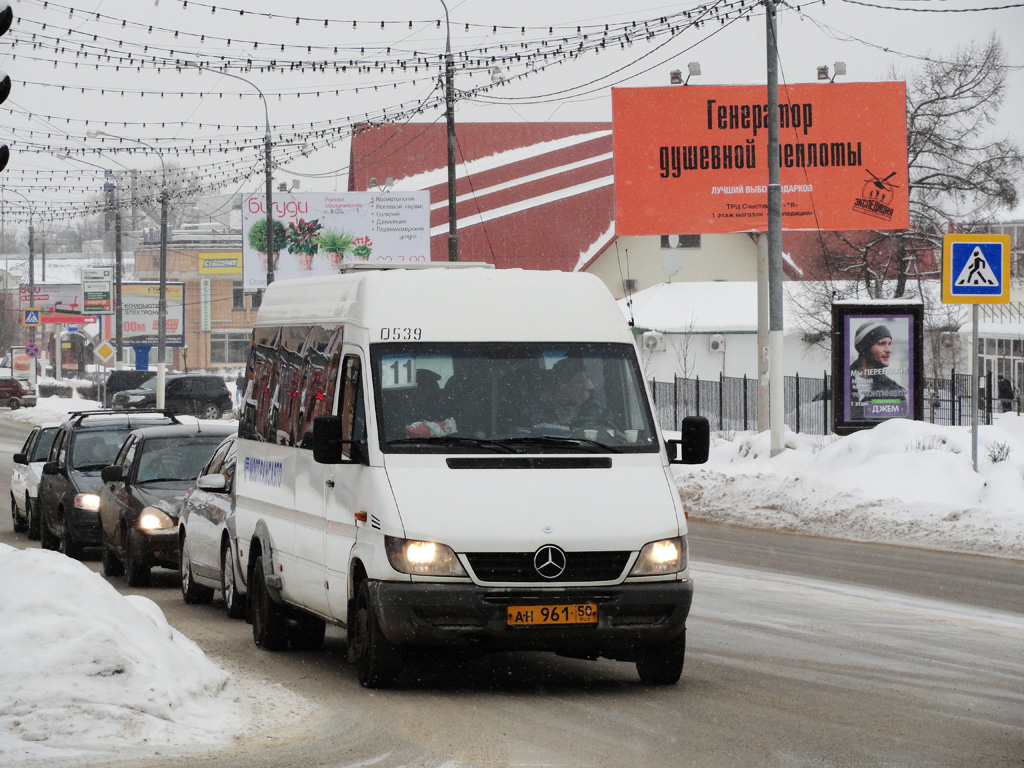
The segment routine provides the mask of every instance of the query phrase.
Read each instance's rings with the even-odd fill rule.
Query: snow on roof
[[[756,332],[758,326],[757,309],[757,282],[687,282],[663,283],[632,294],[632,313],[637,327],[671,333],[717,333],[726,332],[739,333]],[[784,301],[784,329],[796,329],[791,302]],[[630,299],[620,299],[619,305],[627,319],[630,315],[628,303]]]

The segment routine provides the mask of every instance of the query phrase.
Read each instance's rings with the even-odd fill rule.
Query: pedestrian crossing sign
[[[40,310],[36,308],[22,310],[22,325],[31,327],[38,326],[41,324]]]
[[[1010,303],[1010,235],[981,234],[977,235],[956,234],[943,236],[942,299],[944,303]]]

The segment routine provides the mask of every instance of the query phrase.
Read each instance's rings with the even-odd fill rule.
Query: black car
[[[165,377],[165,396],[164,409],[172,413],[195,415],[204,419],[219,419],[223,414],[231,411],[233,403],[225,381],[220,376],[201,374],[172,374]],[[112,408],[120,410],[131,410],[156,407],[157,381],[155,376],[143,383],[139,388],[123,391],[114,395]]]
[[[107,376],[104,387],[104,404],[109,406],[113,401],[113,397],[119,392],[131,389],[136,389],[149,379],[156,376],[156,372],[148,370],[123,369],[111,371]]]
[[[124,574],[129,586],[143,586],[149,583],[151,567],[158,566],[177,569],[179,565],[178,519],[185,496],[217,448],[227,436],[238,431],[233,425],[198,424],[138,428],[127,437],[114,460],[101,471],[102,487],[100,494],[101,555],[104,573],[109,576]]]
[[[61,425],[52,445],[47,463],[43,465],[38,495],[38,506],[41,544],[46,549],[58,549],[72,557],[81,558],[84,548],[100,546],[99,493],[101,483],[100,470],[112,463],[129,431],[143,426],[176,423],[174,416],[160,412],[121,413],[100,410],[74,413]]]

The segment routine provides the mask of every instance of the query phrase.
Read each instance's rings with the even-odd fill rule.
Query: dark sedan
[[[100,495],[101,548],[104,573],[109,576],[124,574],[129,586],[145,586],[149,581],[151,567],[158,566],[177,569],[179,565],[177,521],[186,494],[222,440],[237,430],[233,426],[201,423],[138,429],[130,433],[113,463],[102,471],[103,486]]]
[[[205,374],[175,374],[167,375],[164,389],[165,399],[164,409],[173,413],[195,415],[204,419],[219,419],[222,415],[231,411],[233,402],[224,379],[218,376]],[[127,389],[114,394],[112,404],[115,410],[131,410],[151,408],[155,407],[157,396],[157,379],[153,376],[135,389]]]

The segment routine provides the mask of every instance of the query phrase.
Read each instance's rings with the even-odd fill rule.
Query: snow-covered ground
[[[674,469],[681,494],[691,518],[836,538],[885,543],[1024,559],[1024,417],[1011,413],[997,415],[994,425],[978,428],[978,472],[973,470],[971,428],[947,427],[896,419],[844,438],[786,434],[786,451],[770,458],[770,434],[740,433],[734,436],[713,438],[710,460],[706,465]]]
[[[125,597],[83,564],[40,549],[17,550],[0,544],[0,765],[37,759],[43,764],[84,762],[114,751],[121,756],[191,748],[212,749],[260,727],[258,687],[268,685],[245,671],[228,672],[206,657],[194,643],[169,626],[157,604],[141,596]],[[788,434],[786,451],[770,459],[768,433],[714,437],[710,461],[704,466],[674,468],[690,517],[807,534],[1024,558],[1024,418],[1006,413],[979,434],[979,472],[972,470],[970,429],[894,421],[843,439]],[[69,411],[97,407],[92,401],[44,398],[36,408],[0,414],[2,422],[56,423]],[[313,706],[277,687],[273,695],[277,725],[283,710],[299,717]]]

